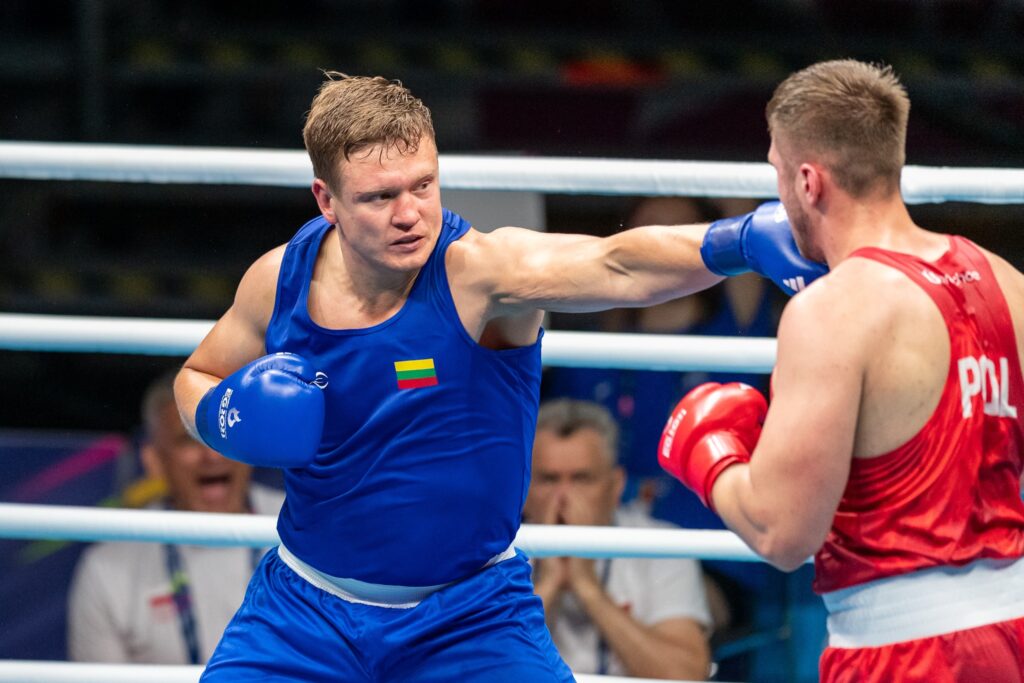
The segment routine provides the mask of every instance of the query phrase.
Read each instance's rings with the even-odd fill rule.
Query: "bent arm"
[[[251,266],[241,280],[233,304],[219,320],[187,360],[176,378],[174,390],[179,412],[186,427],[193,437],[201,440],[194,425],[197,405],[207,391],[233,372],[265,354],[265,333],[273,310],[277,279],[284,249],[283,245],[264,255]]]
[[[779,325],[777,363],[773,380],[774,394],[760,439],[748,463],[730,466],[713,485],[712,496],[715,507],[725,523],[751,547],[779,569],[792,572],[823,545],[847,482],[854,446],[863,375],[862,344],[863,328],[851,314],[850,296],[837,291],[828,280],[791,301]]]
[[[563,312],[585,312],[623,306],[647,306],[683,296],[711,286],[724,279],[706,269],[700,254],[701,244],[708,225],[650,226],[635,228],[604,238],[581,235],[541,233],[519,228],[504,228],[476,237],[473,256],[465,263],[484,281],[503,314],[529,309],[540,309]]]

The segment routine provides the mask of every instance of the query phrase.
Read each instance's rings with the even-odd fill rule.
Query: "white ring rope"
[[[204,667],[200,666],[169,665],[106,664],[16,660],[0,660],[0,683],[196,683],[199,679]]]
[[[623,195],[662,195],[773,198],[777,194],[775,174],[769,164],[718,162],[440,155],[441,178],[444,189],[527,191],[550,193]],[[121,145],[0,142],[0,176],[9,178],[167,183],[237,184],[292,187],[308,187],[313,177],[310,163],[304,151]],[[903,197],[909,203],[964,201],[999,204],[1024,202],[1024,169],[924,167],[905,166],[902,182]]]
[[[0,683],[197,683],[203,670],[203,666],[115,664],[77,663],[21,660],[0,661]],[[573,674],[579,683],[666,683],[650,679],[581,674]]]
[[[225,514],[156,510],[133,510],[71,506],[0,503],[0,538],[59,540],[165,542],[199,545],[268,547],[279,544],[275,516]],[[592,557],[693,558],[736,561],[760,561],[759,557],[732,532],[713,530],[634,528],[527,524],[522,526],[514,544],[530,555],[538,557],[563,556]]]
[[[544,363],[552,366],[695,371],[770,372],[775,362],[776,344],[775,338],[757,338],[550,331],[545,334],[542,350]],[[34,314],[0,314],[0,348],[11,350],[124,353],[128,354],[189,355],[213,325],[212,321],[38,315]]]

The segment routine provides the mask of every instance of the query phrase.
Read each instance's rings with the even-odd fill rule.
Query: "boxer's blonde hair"
[[[766,109],[769,131],[776,138],[781,135],[789,148],[799,155],[809,155],[826,166],[839,186],[854,197],[861,197],[873,191],[898,192],[901,171],[905,161],[905,142],[910,103],[906,91],[890,67],[873,65],[849,59],[818,63],[792,74],[777,87]]]
[[[333,189],[338,190],[338,166],[340,161],[370,146],[382,144],[385,149],[396,147],[400,153],[415,153],[423,137],[435,138],[430,110],[397,80],[389,80],[382,77],[357,77],[334,71],[325,71],[326,80],[322,83],[307,115],[303,131],[304,144],[311,160],[315,176],[325,181]]]

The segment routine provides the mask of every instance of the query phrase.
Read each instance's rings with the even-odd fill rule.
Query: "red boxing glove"
[[[749,385],[734,382],[729,384],[706,383],[694,388],[677,405],[670,416],[659,444],[659,462],[664,469],[696,493],[704,504],[713,510],[711,491],[716,478],[732,464],[750,462],[750,454],[758,441],[767,411],[767,401],[760,392]]]

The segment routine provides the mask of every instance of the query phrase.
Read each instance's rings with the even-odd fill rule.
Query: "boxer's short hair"
[[[818,63],[792,74],[777,87],[766,109],[769,131],[774,136],[782,136],[797,155],[808,154],[827,166],[839,186],[856,198],[878,189],[889,192],[898,190],[901,170],[905,162],[905,142],[910,103],[906,91],[890,67],[845,59]]]
[[[424,136],[434,139],[435,134],[429,109],[397,80],[389,80],[382,77],[356,77],[333,71],[325,71],[326,78],[313,100],[303,130],[304,143],[312,163],[315,176],[327,182],[332,189],[337,189],[338,162],[367,147],[383,144],[386,148],[397,147],[401,153],[415,152]]]

